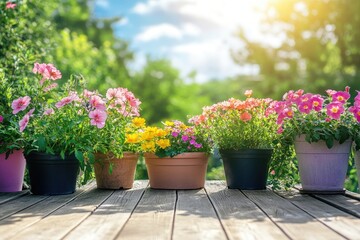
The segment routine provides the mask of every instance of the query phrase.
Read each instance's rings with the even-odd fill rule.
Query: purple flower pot
[[[295,150],[299,164],[299,170],[302,187],[304,191],[334,192],[343,190],[348,166],[349,155],[350,153],[352,141],[349,140],[341,144],[335,142],[333,147],[329,150],[324,141],[309,143],[305,141],[305,137],[303,135],[295,140]]]
[[[23,182],[24,175],[26,162],[22,150],[15,150],[6,160],[6,154],[4,153],[0,154],[0,192],[17,192],[22,190]]]

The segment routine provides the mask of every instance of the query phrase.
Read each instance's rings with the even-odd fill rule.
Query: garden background
[[[89,90],[97,89],[101,92],[110,87],[126,87],[142,101],[142,116],[146,118],[149,124],[158,124],[164,120],[177,119],[185,121],[187,116],[201,113],[201,107],[233,97],[242,99],[245,89],[252,89],[255,97],[269,97],[280,101],[282,94],[291,89],[303,89],[307,92],[319,93],[323,94],[326,89],[344,90],[345,86],[350,86],[353,97],[356,89],[360,89],[360,16],[357,12],[360,8],[360,1],[341,0],[257,0],[263,7],[258,10],[260,18],[259,31],[263,36],[261,41],[253,39],[246,31],[246,26],[239,26],[233,33],[237,41],[233,42],[229,50],[219,50],[219,55],[227,54],[233,59],[233,64],[248,70],[238,74],[199,80],[199,74],[195,65],[193,70],[190,61],[187,66],[188,71],[178,68],[170,58],[148,54],[141,66],[134,67],[138,52],[131,47],[133,42],[115,26],[125,19],[121,15],[113,17],[100,17],[95,14],[96,8],[112,1],[70,0],[55,0],[49,1],[33,0],[11,1],[17,5],[13,8],[4,9],[7,1],[1,0],[0,24],[0,75],[16,84],[17,80],[29,77],[34,62],[52,62],[63,74],[63,82],[73,73],[82,74],[87,80]],[[221,163],[214,158],[209,167],[208,179],[223,178]],[[357,188],[356,170],[351,166],[346,187],[354,192]],[[144,178],[146,173],[145,166],[139,163],[137,178]],[[143,0],[142,6],[164,3],[165,1]],[[185,4],[197,1],[173,0],[167,4]],[[223,2],[230,9],[235,0]],[[111,2],[128,4],[133,1],[125,0]],[[193,9],[201,15],[201,9]],[[239,2],[235,7],[242,7]],[[273,38],[278,39],[274,45]]]

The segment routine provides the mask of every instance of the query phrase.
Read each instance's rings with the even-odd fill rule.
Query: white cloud
[[[165,37],[175,39],[180,39],[184,37],[185,36],[192,36],[199,35],[201,30],[194,25],[190,23],[186,23],[181,27],[177,27],[174,25],[166,23],[162,23],[162,24],[147,27],[144,31],[135,36],[135,41],[142,42],[147,42],[159,39],[163,37]]]
[[[109,3],[108,0],[95,0],[95,5],[96,5],[103,8],[108,8],[109,7]]]
[[[127,25],[129,23],[129,19],[125,17],[122,17],[120,20],[115,23],[116,25],[121,26]]]
[[[145,3],[137,3],[132,10],[133,12],[141,15],[150,13],[154,11],[154,10],[161,9],[166,10],[171,3],[173,2],[180,1],[178,0],[149,0]]]

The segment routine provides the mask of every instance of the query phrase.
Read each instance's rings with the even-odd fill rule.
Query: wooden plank
[[[359,219],[340,210],[316,199],[308,195],[302,195],[297,192],[299,191],[286,191],[277,193],[284,197],[290,201],[295,205],[305,211],[309,214],[314,217],[321,222],[337,232],[343,236],[350,239],[357,239],[360,235],[360,229],[353,226],[360,226],[360,219]]]
[[[13,200],[3,203],[0,208],[0,220],[2,220],[14,214],[23,210],[48,198],[48,196],[27,195],[25,195],[18,198],[13,198]]]
[[[312,216],[297,207],[287,200],[277,195],[273,192],[268,190],[244,190],[243,193],[251,200],[283,230],[290,238],[295,239],[342,239],[342,236],[332,230],[324,225]]]
[[[343,195],[314,195],[316,198],[327,203],[348,213],[359,218],[360,218],[360,201]]]
[[[0,192],[0,204],[3,204],[4,203],[20,197],[26,195],[30,194],[28,190],[24,190],[24,191],[17,192],[13,192],[7,193]]]
[[[352,198],[360,201],[360,194],[358,193],[347,191],[346,190],[345,194],[347,197],[351,197]]]
[[[91,215],[77,227],[70,232],[71,233],[64,238],[66,239],[80,239],[84,240],[93,239],[114,239],[126,223],[139,201],[144,192],[147,185],[148,185],[148,181],[136,181],[134,184],[133,189],[125,190],[117,190]]]
[[[95,182],[78,189],[74,194],[67,195],[53,196],[48,197],[45,201],[38,202],[38,204],[36,204],[0,221],[0,235],[2,239],[7,239],[16,235],[20,231],[26,228],[39,221],[59,208],[67,204],[71,201],[75,199],[78,195],[82,194],[86,191],[95,187]]]
[[[199,190],[195,190],[177,191],[178,200],[177,201],[175,218],[174,222],[173,239],[177,239],[181,240],[186,239],[188,240],[193,239],[208,239],[206,240],[214,239],[216,240],[227,239],[221,224],[205,191],[203,189]]]
[[[103,202],[114,192],[110,190],[91,189],[87,194],[83,194],[69,203],[63,206],[49,215],[15,235],[13,239],[42,239],[46,240],[51,239],[61,239],[68,233],[76,226],[85,219]]]
[[[124,239],[128,240],[135,239],[135,240],[142,239],[171,239],[172,227],[176,198],[176,191],[172,190],[159,190],[147,188],[141,200],[125,226],[117,237],[117,239]]]
[[[229,239],[288,239],[286,235],[252,202],[238,190],[234,189],[227,189],[225,182],[221,181],[210,181],[212,182],[207,182],[205,188],[221,220],[223,226]]]

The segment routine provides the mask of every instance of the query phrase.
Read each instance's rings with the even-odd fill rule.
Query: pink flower
[[[275,175],[275,170],[272,170],[270,173],[270,175]]]
[[[327,89],[329,90],[326,90],[326,93],[330,96],[331,96],[336,93],[336,91],[331,89]]]
[[[195,143],[194,146],[196,148],[202,148],[202,144],[200,143]]]
[[[110,88],[107,90],[106,97],[106,98],[110,100],[114,98],[118,99],[122,97],[122,93],[120,89],[116,88]]]
[[[20,129],[20,133],[21,131],[22,133],[28,124],[30,117],[27,113],[19,122]]]
[[[35,108],[33,108],[27,113],[25,114],[30,116],[28,117],[31,117],[32,116],[34,111],[35,111]]]
[[[52,108],[48,108],[50,109],[46,109],[44,112],[44,115],[49,115],[54,114],[54,110]]]
[[[321,97],[317,95],[315,95],[310,99],[312,106],[312,108],[316,111],[318,112],[321,111],[321,110],[323,106],[324,99]]]
[[[90,97],[90,101],[89,101],[91,106],[96,109],[102,110],[106,110],[106,106],[105,103],[101,97],[94,95]]]
[[[350,97],[350,94],[348,92],[344,91],[337,91],[339,92],[335,92],[332,96],[332,101],[337,102],[345,103]]]
[[[96,93],[91,91],[90,91],[86,89],[84,89],[83,93],[84,97],[89,98]]]
[[[360,108],[359,106],[353,107],[355,106],[351,107],[350,106],[349,111],[353,113],[355,118],[356,118],[359,123],[360,121]]]
[[[244,94],[245,96],[249,98],[249,96],[250,98],[253,92],[252,90],[246,90]]]
[[[107,113],[104,111],[97,109],[93,111],[92,110],[89,114],[90,119],[91,117],[91,125],[97,126],[99,128],[103,128],[105,126],[105,122],[107,118]]]
[[[301,102],[298,107],[300,112],[302,113],[309,114],[312,109],[312,105],[313,106],[311,101],[307,101],[305,102]]]
[[[43,76],[44,77],[47,79],[56,80],[61,78],[62,76],[61,72],[57,69],[51,64],[47,64],[46,66],[46,70],[44,71]]]
[[[58,84],[56,83],[52,83],[54,84],[51,84],[48,86],[44,88],[44,92],[46,92],[50,91],[58,86]]]
[[[28,96],[24,96],[26,97],[21,97],[13,101],[11,106],[13,110],[12,114],[16,114],[21,111],[26,109],[29,104],[30,104],[31,98]]]
[[[6,2],[6,6],[5,9],[14,9],[16,6],[16,4],[11,2]]]
[[[285,130],[281,127],[283,126],[280,126],[277,131],[278,134],[280,134]]]
[[[344,111],[344,107],[342,103],[338,102],[333,102],[329,104],[328,104],[326,108],[327,108],[327,114],[330,118],[339,120],[341,115]]]
[[[2,123],[4,118],[2,117],[4,116],[0,115],[0,123]]]
[[[60,101],[55,104],[56,107],[59,108],[60,108],[70,103],[74,100],[73,96],[68,96],[64,98],[60,100]]]
[[[179,132],[174,131],[174,133],[173,131],[171,135],[176,138],[177,136],[178,138]]]
[[[247,112],[243,112],[240,116],[240,119],[245,122],[250,121],[252,119],[252,115],[251,114]]]

